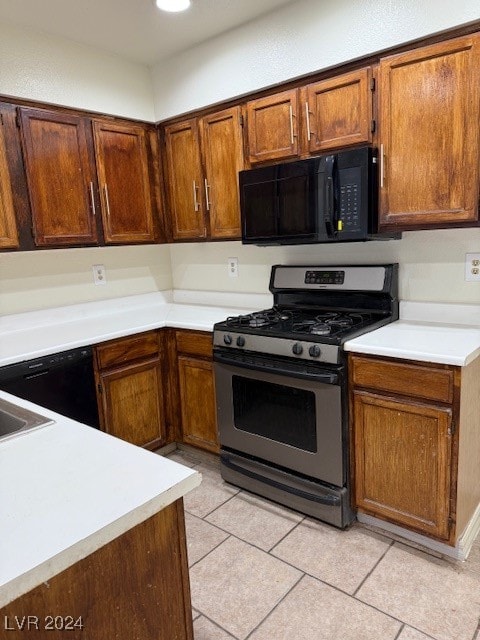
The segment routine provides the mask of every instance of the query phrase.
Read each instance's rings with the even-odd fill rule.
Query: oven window
[[[317,452],[315,402],[315,394],[311,391],[242,377],[233,375],[232,382],[234,413],[234,424],[237,429],[260,436],[310,452]]]

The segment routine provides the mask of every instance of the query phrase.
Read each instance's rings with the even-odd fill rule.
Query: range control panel
[[[305,273],[305,277],[304,284],[322,284],[324,285],[331,284],[343,285],[345,278],[345,272],[338,270],[333,271],[315,270],[307,270]]]

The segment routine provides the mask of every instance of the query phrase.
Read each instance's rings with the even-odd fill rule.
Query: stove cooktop
[[[291,266],[273,265],[269,290],[274,294],[274,304],[272,308],[244,315],[230,317],[214,325],[214,353],[227,350],[231,353],[240,352],[270,356],[278,356],[318,362],[340,363],[342,344],[347,340],[384,325],[398,318],[397,285],[397,265],[385,265],[330,267]]]
[[[335,310],[324,308],[317,308],[311,309],[281,307],[277,306],[269,309],[238,316],[228,317],[224,322],[216,324],[216,329],[223,330],[229,329],[239,332],[291,339],[304,339],[312,341],[322,341],[334,344],[340,344],[352,334],[363,328],[375,323],[382,319],[385,315],[362,311],[353,310]]]

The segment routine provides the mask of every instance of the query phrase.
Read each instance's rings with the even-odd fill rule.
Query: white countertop
[[[127,443],[119,439],[61,416],[0,391],[0,397],[54,419],[56,423],[0,442],[0,608],[90,554],[97,549],[158,512],[200,484],[201,476],[193,470],[153,453]]]
[[[464,366],[480,355],[480,305],[457,305],[433,303],[420,303],[406,302],[400,304],[400,319],[381,328],[348,341],[344,345],[345,350],[360,353],[420,361]]]
[[[213,325],[229,316],[261,309],[271,305],[271,296],[252,294],[204,294],[204,304],[188,304],[189,300],[198,301],[197,292],[176,292],[175,298],[170,291],[145,294],[95,302],[91,302],[0,317],[0,366],[18,362],[145,331],[167,327],[212,331]]]

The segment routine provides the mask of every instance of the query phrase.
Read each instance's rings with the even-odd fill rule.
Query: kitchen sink
[[[50,424],[54,423],[54,420],[14,404],[3,399],[0,399],[0,441],[18,435],[22,434],[30,430]]]

